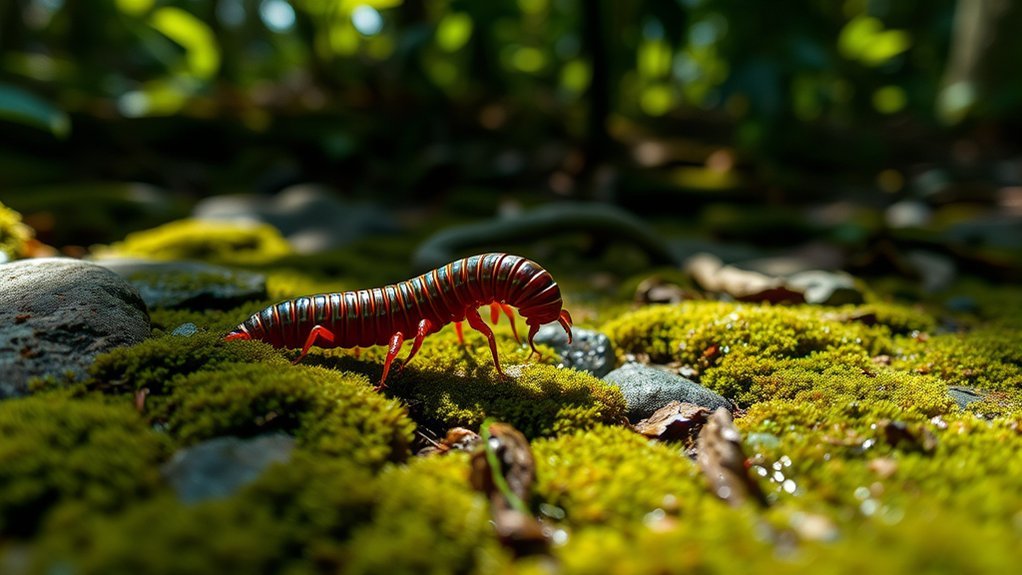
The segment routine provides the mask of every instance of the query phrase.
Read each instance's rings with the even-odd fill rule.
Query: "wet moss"
[[[771,496],[778,504],[829,509],[834,515],[893,522],[926,509],[920,500],[981,522],[1011,523],[1022,503],[1022,420],[1001,417],[989,421],[964,412],[930,419],[924,413],[883,401],[838,403],[826,405],[787,401],[767,401],[751,407],[745,417],[736,421],[752,442],[750,461],[753,471],[764,478]]]
[[[245,224],[187,219],[172,222],[147,230],[131,233],[123,240],[103,250],[96,250],[101,255],[111,255],[141,257],[168,260],[199,260],[221,264],[249,265],[272,262],[292,253],[290,246],[274,227],[264,224]]]
[[[167,452],[167,442],[150,430],[129,404],[113,406],[94,399],[75,400],[58,394],[42,394],[32,397],[0,401],[0,535],[26,536],[33,534],[52,507],[71,500],[95,513],[106,513],[121,509],[156,491],[160,485],[157,465]]]
[[[33,232],[31,228],[23,223],[20,214],[0,203],[0,263],[24,257],[27,251],[28,243],[33,238]]]
[[[374,392],[365,377],[316,367],[284,365],[272,366],[234,363],[199,371],[175,380],[162,396],[150,396],[147,402],[147,414],[150,420],[182,444],[187,445],[214,437],[229,435],[246,437],[274,431],[288,432],[296,436],[299,446],[321,454],[340,457],[372,467],[378,467],[388,461],[400,461],[408,455],[414,426],[401,405]]]

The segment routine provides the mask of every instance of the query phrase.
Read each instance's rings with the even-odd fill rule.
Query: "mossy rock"
[[[94,399],[73,399],[57,394],[42,394],[32,397],[0,401],[0,534],[26,536],[34,532],[50,509],[63,502],[73,501],[94,513],[105,513],[125,508],[132,503],[157,491],[160,485],[158,465],[168,452],[167,442],[149,428],[128,402],[116,406]]]
[[[182,219],[147,230],[130,233],[124,240],[96,253],[100,255],[110,255],[168,260],[198,260],[221,264],[249,265],[273,262],[292,253],[291,247],[276,228],[265,224],[220,222],[189,219]]]
[[[20,214],[0,203],[0,263],[24,257],[27,251],[28,243],[33,238],[33,230],[22,222]]]
[[[401,461],[408,455],[415,426],[399,403],[375,392],[363,376],[308,366],[278,366],[233,363],[199,371],[174,380],[164,396],[150,396],[147,403],[149,419],[183,445],[190,445],[209,438],[227,435],[246,437],[277,431],[294,434],[300,447],[325,455],[341,457],[356,463],[377,467],[388,461]]]

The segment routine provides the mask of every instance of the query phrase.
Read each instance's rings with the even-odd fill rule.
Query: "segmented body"
[[[390,349],[380,383],[382,387],[391,363],[406,336],[416,338],[406,363],[413,357],[425,336],[438,331],[448,323],[455,322],[461,339],[460,322],[467,319],[470,326],[487,336],[497,370],[501,373],[493,333],[480,318],[477,307],[492,303],[495,322],[498,310],[502,310],[515,322],[509,306],[516,306],[530,328],[528,340],[534,351],[533,338],[541,325],[555,321],[560,323],[571,338],[571,317],[562,307],[560,290],[550,273],[534,262],[520,256],[502,253],[488,253],[460,259],[409,280],[377,288],[303,296],[272,305],[253,315],[235,328],[225,339],[257,339],[282,348],[302,348],[301,359],[312,345],[349,348],[389,345]]]

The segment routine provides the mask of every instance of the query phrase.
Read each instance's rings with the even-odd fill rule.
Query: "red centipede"
[[[414,340],[409,354],[402,364],[407,365],[419,350],[425,337],[454,322],[459,342],[464,343],[462,322],[467,320],[469,325],[487,338],[497,372],[504,377],[497,353],[494,333],[481,318],[477,308],[490,304],[492,323],[497,323],[501,310],[510,320],[514,337],[519,340],[512,307],[517,308],[529,327],[528,342],[533,352],[538,353],[533,340],[541,325],[556,321],[565,329],[570,344],[572,321],[570,314],[564,309],[559,287],[549,272],[536,263],[523,257],[504,253],[487,253],[460,259],[408,280],[378,288],[310,295],[280,302],[255,313],[225,336],[225,340],[248,339],[259,340],[280,348],[302,348],[295,364],[306,356],[311,346],[353,348],[387,344],[388,350],[378,388],[382,389],[392,364],[406,339],[414,334]]]

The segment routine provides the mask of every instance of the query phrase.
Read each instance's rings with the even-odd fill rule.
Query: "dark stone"
[[[947,391],[951,397],[957,404],[960,408],[965,409],[969,404],[983,400],[986,396],[986,393],[968,387],[960,386],[950,386]]]
[[[732,404],[725,398],[684,377],[656,368],[636,363],[628,363],[606,375],[603,379],[618,386],[625,397],[628,420],[634,422],[651,417],[658,409],[672,401],[694,404],[712,410],[722,407],[733,410]]]
[[[275,434],[250,438],[222,437],[209,440],[179,451],[162,467],[161,471],[165,479],[175,491],[181,501],[188,503],[230,496],[240,488],[257,478],[266,468],[275,463],[285,463],[289,461],[296,441],[288,435]]]
[[[149,308],[230,309],[247,301],[264,299],[266,295],[266,279],[264,275],[200,262],[177,261],[167,262],[127,258],[100,259],[96,263],[117,273],[129,281],[139,292]]]
[[[612,345],[607,336],[599,332],[578,328],[573,328],[573,343],[568,344],[566,333],[560,325],[549,324],[540,328],[535,337],[535,342],[544,344],[554,348],[562,358],[562,366],[588,372],[597,377],[603,377],[612,371],[616,364],[616,359]]]
[[[198,332],[198,328],[195,324],[191,322],[187,322],[178,326],[173,330],[171,335],[185,337],[189,337],[196,334]]]
[[[25,260],[0,265],[0,398],[25,395],[29,378],[47,375],[81,377],[96,355],[118,347],[139,343],[150,335],[150,324],[146,305],[134,287],[113,272],[91,263],[69,258],[42,258]]]

